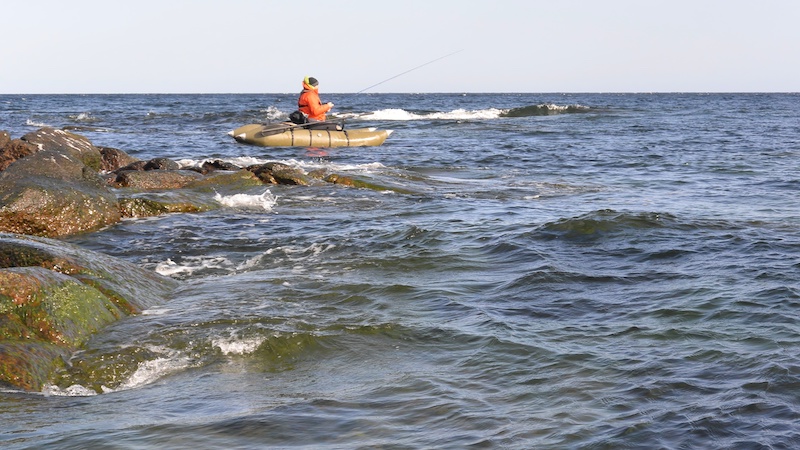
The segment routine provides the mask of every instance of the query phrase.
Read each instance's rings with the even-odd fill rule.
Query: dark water
[[[98,233],[70,238],[70,242],[128,260],[183,281],[171,302],[109,327],[73,358],[72,367],[41,394],[0,391],[0,443],[10,448],[791,448],[800,446],[800,210],[800,96],[793,94],[477,94],[327,95],[352,128],[370,126],[396,130],[383,147],[320,150],[252,147],[235,143],[226,133],[239,125],[288,115],[296,95],[168,95],[0,96],[0,127],[17,137],[42,125],[72,128],[99,145],[121,148],[142,159],[165,155],[190,165],[217,158],[241,164],[280,160],[308,171],[320,167],[395,188],[388,192],[342,187],[265,186],[242,192],[194,192],[220,201],[217,211],[129,221]]]

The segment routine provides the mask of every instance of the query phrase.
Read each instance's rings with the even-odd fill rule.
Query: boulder
[[[143,170],[147,171],[152,170],[178,170],[181,168],[180,164],[174,161],[167,158],[154,158],[149,161],[144,165]]]
[[[215,160],[210,162],[206,160],[201,166],[201,172],[206,173],[219,170],[228,171],[234,171],[241,170],[242,168],[232,163],[227,162],[219,160]]]
[[[142,160],[133,162],[114,171],[115,173],[119,173],[123,171],[143,171],[145,167],[148,163],[148,161],[140,161]]]
[[[404,194],[413,194],[415,193],[400,186],[391,186],[378,184],[374,182],[348,176],[344,176],[337,174],[332,174],[325,176],[324,180],[333,184],[364,189],[369,189],[381,192],[389,191]]]
[[[256,174],[264,183],[271,184],[283,184],[308,186],[311,180],[302,170],[282,163],[274,162],[250,166],[246,169]]]
[[[100,171],[102,167],[102,156],[98,148],[93,145],[86,137],[75,134],[62,130],[54,129],[49,127],[45,127],[22,136],[21,140],[26,142],[38,148],[38,150],[51,150],[70,155],[95,171]]]
[[[241,190],[251,187],[262,185],[264,184],[253,172],[243,169],[238,170],[222,170],[212,172],[188,184],[187,188],[198,190],[216,190],[221,187],[224,187]]]
[[[197,204],[187,201],[182,202],[178,201],[168,201],[143,198],[123,198],[119,200],[120,210],[122,217],[129,218],[140,218],[157,216],[172,213],[193,213],[205,211],[211,208],[206,206]]]
[[[121,260],[51,239],[0,233],[0,385],[9,385],[15,388],[38,391],[53,378],[57,369],[96,332],[118,319],[164,302],[176,286],[176,282]]]
[[[108,188],[97,172],[87,166],[70,151],[43,150],[17,161],[0,174],[0,231],[52,237],[69,235],[98,229],[116,223],[121,219],[116,197]]]
[[[3,139],[0,136],[0,171],[4,170],[18,159],[31,155],[37,151],[37,147],[24,141],[18,139],[10,140]],[[8,137],[7,132],[5,137]]]
[[[150,190],[157,189],[180,189],[201,178],[203,174],[188,170],[149,170],[145,171],[127,170],[120,170],[112,184],[117,187],[123,187]]]
[[[133,157],[121,150],[108,147],[98,147],[102,157],[101,171],[112,172],[121,168],[140,161],[138,159]]]

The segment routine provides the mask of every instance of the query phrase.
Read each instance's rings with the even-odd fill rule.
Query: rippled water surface
[[[71,359],[71,368],[39,394],[0,390],[0,442],[10,448],[663,448],[797,448],[800,444],[800,281],[800,162],[800,96],[792,94],[433,94],[323,95],[352,128],[377,127],[395,130],[382,147],[333,149],[265,148],[237,144],[225,133],[245,123],[284,119],[293,109],[295,94],[239,95],[0,96],[0,125],[16,138],[43,125],[72,129],[100,145],[120,148],[142,159],[164,156],[191,165],[218,158],[241,165],[277,160],[308,171],[319,169],[355,177],[386,189],[359,189],[341,186],[264,186],[243,191],[191,192],[219,202],[213,211],[128,221],[97,233],[69,238],[69,242],[133,262],[182,281],[170,302],[109,326]]]

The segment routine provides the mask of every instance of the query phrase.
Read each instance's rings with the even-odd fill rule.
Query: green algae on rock
[[[174,281],[121,260],[50,239],[0,233],[0,383],[27,390],[39,390],[53,378],[55,372],[73,352],[81,347],[89,337],[114,321],[165,301],[176,285]]]

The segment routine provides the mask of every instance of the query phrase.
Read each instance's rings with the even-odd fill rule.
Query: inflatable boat
[[[379,146],[388,138],[393,130],[379,130],[374,128],[354,129],[346,130],[341,125],[331,126],[322,123],[297,125],[290,122],[262,124],[253,124],[245,125],[228,133],[238,142],[261,146],[335,147]]]

